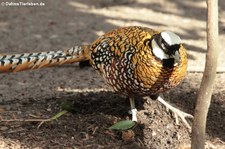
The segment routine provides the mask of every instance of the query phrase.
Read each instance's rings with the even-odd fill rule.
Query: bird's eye
[[[161,43],[161,45],[162,49],[166,49],[166,47],[164,43]]]
[[[167,50],[171,47],[170,46],[163,38],[161,44],[162,49]]]

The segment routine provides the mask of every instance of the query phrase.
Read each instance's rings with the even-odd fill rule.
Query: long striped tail
[[[11,72],[16,72],[26,70],[30,70],[37,69],[45,67],[56,66],[71,63],[84,61],[89,60],[89,46],[76,46],[64,51],[51,51],[47,52],[31,53],[20,54],[10,55],[0,55],[0,73]]]

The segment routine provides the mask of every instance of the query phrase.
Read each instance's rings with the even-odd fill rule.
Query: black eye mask
[[[161,34],[157,34],[159,35],[155,36],[155,39],[159,47],[167,54],[170,46],[169,46],[167,42],[164,42],[166,41],[162,38]]]
[[[156,34],[155,39],[158,45],[166,54],[171,55],[175,55],[175,52],[179,50],[180,46],[181,45],[177,44],[171,46],[162,38],[161,34],[158,35],[157,36]]]

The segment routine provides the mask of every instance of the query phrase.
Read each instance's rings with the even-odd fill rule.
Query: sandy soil
[[[133,130],[135,137],[127,141],[122,138],[122,134],[108,129],[114,122],[128,118],[129,103],[126,98],[112,92],[104,83],[101,77],[90,67],[79,68],[77,64],[12,74],[0,74],[0,113],[1,119],[17,119],[48,118],[60,111],[60,104],[64,101],[72,101],[76,112],[67,114],[55,121],[44,124],[37,130],[38,122],[0,122],[0,148],[98,148],[184,148],[190,145],[190,134],[183,124],[177,125],[172,115],[160,104],[156,101],[137,100],[138,115],[140,122]],[[12,7],[0,6],[0,53],[17,53],[42,51],[71,48],[71,46],[89,43],[105,32],[121,26],[140,25],[162,30],[164,29],[174,31],[180,35],[188,52],[189,60],[188,74],[183,82],[176,88],[164,94],[164,98],[180,109],[193,114],[195,101],[202,75],[201,71],[204,67],[204,60],[206,49],[206,35],[205,31],[206,11],[206,3],[202,0],[195,1],[191,0],[184,1],[174,0],[103,0],[65,0],[61,1],[49,0],[42,1],[38,0],[36,2],[44,2],[46,6],[37,7],[16,6]],[[217,76],[207,123],[207,148],[225,148],[225,73],[218,73]],[[221,44],[225,39],[225,1],[220,1],[220,32]],[[225,64],[225,54],[222,43],[219,65],[222,69]],[[34,2],[30,0],[23,2]]]

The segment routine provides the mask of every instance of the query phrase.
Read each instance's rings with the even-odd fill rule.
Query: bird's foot
[[[166,106],[166,108],[172,111],[175,117],[176,124],[179,124],[179,118],[177,117],[181,117],[180,118],[185,125],[188,129],[190,131],[191,131],[191,127],[188,123],[186,119],[187,118],[193,119],[193,116],[190,114],[184,112],[170,105],[170,104],[166,102],[159,96],[157,99],[159,102]]]
[[[134,98],[130,98],[130,101],[131,111],[128,112],[131,114],[132,114],[132,121],[137,122],[137,109],[135,107],[135,102]]]
[[[132,109],[128,112],[132,115],[132,121],[137,122],[137,109],[135,108],[136,109]]]
[[[175,120],[177,125],[179,125],[179,117],[189,130],[190,131],[191,131],[191,127],[187,121],[186,118],[194,119],[193,118],[193,116],[191,114],[187,113],[184,112],[178,109],[173,107],[174,108],[170,109],[174,114]]]

